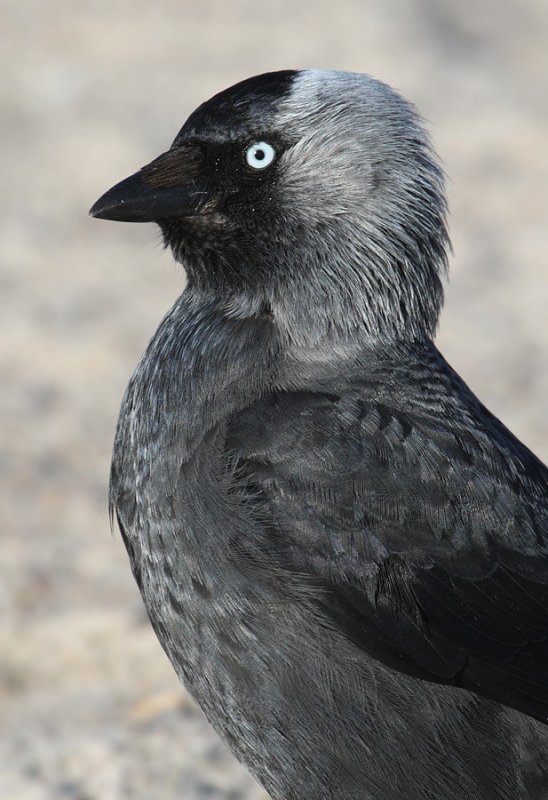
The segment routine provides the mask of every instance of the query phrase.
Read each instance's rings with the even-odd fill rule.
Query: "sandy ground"
[[[429,123],[450,179],[451,229],[456,252],[438,344],[489,407],[541,456],[548,457],[547,388],[548,308],[548,6],[544,0],[454,2],[430,0],[349,0],[264,3],[178,0],[97,2],[3,0],[0,11],[3,28],[0,79],[1,170],[0,215],[0,327],[2,526],[0,559],[0,796],[3,800],[258,799],[263,793],[222,747],[175,678],[146,621],[120,540],[110,535],[105,504],[109,456],[119,402],[132,368],[153,330],[182,287],[183,275],[161,248],[155,227],[105,224],[87,218],[87,209],[100,193],[166,148],[189,112],[212,93],[250,74],[283,67],[322,66],[369,72],[395,85],[417,104]]]

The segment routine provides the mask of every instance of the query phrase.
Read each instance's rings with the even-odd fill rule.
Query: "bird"
[[[165,245],[186,271],[187,285],[155,333],[125,392],[115,437],[110,482],[110,510],[118,525],[153,628],[178,675],[221,738],[275,800],[542,800],[548,798],[548,470],[540,460],[488,411],[434,344],[450,250],[444,173],[419,112],[395,90],[367,74],[297,68],[254,76],[216,94],[192,113],[166,152],[104,194],[89,212],[98,219],[157,223]]]

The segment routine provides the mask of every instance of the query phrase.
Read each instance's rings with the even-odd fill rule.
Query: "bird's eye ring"
[[[266,168],[273,162],[276,154],[274,149],[270,144],[260,141],[262,142],[257,142],[248,147],[245,154],[247,164],[254,169],[259,170]]]

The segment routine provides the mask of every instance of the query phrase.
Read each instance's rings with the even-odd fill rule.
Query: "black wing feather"
[[[436,380],[411,382],[383,394],[370,387],[353,388],[340,395],[306,392],[272,396],[237,416],[230,428],[226,446],[237,456],[247,484],[261,494],[272,524],[285,539],[292,568],[320,579],[325,589],[318,601],[325,615],[363,649],[395,668],[422,678],[468,688],[548,722],[548,592],[547,469],[495,419],[447,367]]]

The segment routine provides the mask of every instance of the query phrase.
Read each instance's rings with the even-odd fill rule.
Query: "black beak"
[[[162,155],[136,173],[117,184],[100,197],[90,210],[90,215],[95,218],[117,221],[132,222],[155,222],[165,219],[199,214],[207,203],[209,192],[204,180],[200,176],[202,161],[198,147],[192,144],[185,144]]]

